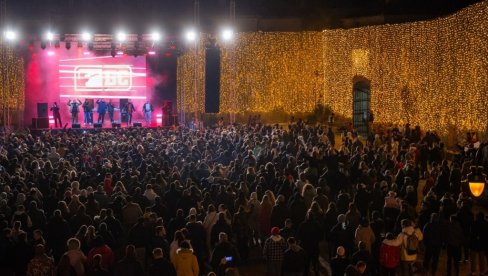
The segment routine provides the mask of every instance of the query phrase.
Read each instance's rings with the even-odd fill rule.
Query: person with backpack
[[[381,275],[388,276],[396,276],[396,271],[399,265],[400,261],[400,247],[395,244],[395,239],[393,233],[387,233],[385,238],[382,243],[380,249],[379,261],[381,266]]]
[[[423,237],[423,233],[415,226],[414,222],[408,219],[401,220],[402,231],[397,237],[393,244],[397,246],[401,246],[401,254],[400,252],[401,266],[400,275],[412,275],[411,267],[412,263],[417,260],[417,256],[419,252],[419,244]]]

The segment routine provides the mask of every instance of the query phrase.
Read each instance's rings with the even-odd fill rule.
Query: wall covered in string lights
[[[236,111],[267,112],[282,110],[288,113],[311,111],[318,100],[330,106],[336,113],[350,118],[352,114],[352,93],[354,76],[362,76],[371,81],[371,107],[377,123],[409,123],[445,133],[453,129],[462,130],[485,130],[488,119],[488,1],[483,1],[450,16],[429,21],[392,25],[372,26],[346,30],[326,30],[322,32],[284,33],[239,33],[233,45],[222,45],[221,98],[220,107],[222,112]],[[179,96],[184,89],[186,110],[194,110],[193,88],[190,84],[180,85],[193,77],[192,54],[188,53],[179,59]],[[200,70],[199,85],[204,82],[204,72]],[[200,51],[199,65],[204,62],[204,51]],[[200,99],[204,98],[204,88],[198,90]],[[198,102],[199,109],[203,111],[203,101]]]
[[[10,126],[14,125],[18,126],[22,125],[22,113],[24,109],[24,64],[23,59],[18,56],[12,48],[13,47],[0,44],[0,126]]]

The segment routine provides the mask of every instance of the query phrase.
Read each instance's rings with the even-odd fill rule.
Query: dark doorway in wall
[[[371,111],[370,104],[370,81],[364,77],[356,76],[353,80],[353,125],[360,135],[367,137],[369,130],[369,125],[373,118]]]

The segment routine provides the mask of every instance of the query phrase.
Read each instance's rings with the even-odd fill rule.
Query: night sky
[[[175,32],[191,24],[193,17],[193,0],[15,0],[7,0],[7,20],[10,25],[18,26],[28,32],[43,32],[50,26],[55,27],[57,32],[72,33],[79,32],[79,28],[88,28],[97,33],[111,33],[119,26],[126,28],[130,32],[145,32],[153,26],[164,26],[164,32]],[[304,29],[318,29],[337,26],[338,19],[346,17],[365,16],[384,14],[391,17],[401,17],[403,21],[407,21],[434,17],[456,11],[480,0],[236,0],[237,5],[236,12],[238,18],[275,18],[298,17],[304,19]],[[201,0],[201,21],[202,29],[211,29],[223,24],[228,19],[229,9],[229,0]]]

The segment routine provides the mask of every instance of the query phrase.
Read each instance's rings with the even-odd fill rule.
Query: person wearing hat
[[[340,246],[339,246],[336,251],[336,256],[334,256],[331,260],[330,264],[332,272],[332,276],[343,276],[346,268],[350,263],[348,259],[346,257],[346,251],[344,247]]]
[[[286,241],[281,237],[279,228],[274,226],[271,230],[271,235],[265,242],[263,250],[263,255],[266,260],[267,266],[267,271],[269,276],[281,276],[283,259],[284,259],[284,254],[287,247]]]

